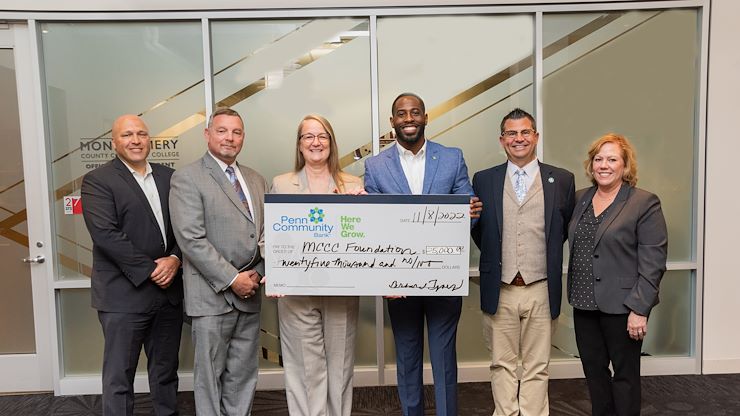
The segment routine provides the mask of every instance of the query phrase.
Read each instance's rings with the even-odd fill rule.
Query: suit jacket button
[[[596,281],[600,281],[600,277],[595,277],[597,276],[594,277]]]
[[[599,254],[593,254],[593,258],[599,258]]]
[[[255,238],[255,235],[254,234],[250,234],[250,238]]]

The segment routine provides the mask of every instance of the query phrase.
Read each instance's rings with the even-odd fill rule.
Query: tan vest
[[[544,196],[540,174],[537,174],[521,205],[519,204],[508,172],[505,176],[503,203],[502,269],[502,282],[509,284],[519,272],[527,284],[547,278],[546,260],[546,247],[544,209]]]

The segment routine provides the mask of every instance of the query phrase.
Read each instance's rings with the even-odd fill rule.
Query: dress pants
[[[134,395],[133,383],[140,353],[143,345],[146,356],[149,384],[154,414],[158,416],[177,415],[178,357],[183,319],[182,304],[172,305],[163,297],[153,311],[146,313],[97,312],[102,328],[105,342],[102,373],[103,391],[102,400],[104,416],[133,415]]]
[[[235,309],[222,315],[192,317],[192,335],[194,347],[194,396],[197,416],[244,416],[250,414],[257,383],[258,371],[258,354],[260,319],[259,313],[246,313]]]
[[[352,387],[359,302],[359,297],[339,296],[287,296],[278,300],[280,335],[285,377],[286,395],[290,416],[349,416],[352,408]]]
[[[483,336],[491,356],[491,386],[495,407],[494,416],[540,416],[549,414],[548,384],[549,376],[549,364],[552,332],[554,325],[549,308],[548,287],[545,279],[523,286],[501,284],[498,308],[494,315],[483,313]],[[522,368],[521,381],[516,373],[519,358],[521,358]]]
[[[397,360],[397,381],[403,416],[420,416],[424,414],[423,395],[423,373],[424,319],[427,323],[428,339],[434,384],[436,407],[436,416],[457,416],[457,372],[456,339],[457,327],[462,307],[462,298],[449,296],[430,297],[416,296],[388,300],[388,309],[394,336]]]
[[[640,414],[641,400],[640,373],[640,358],[642,342],[630,338],[627,329],[628,314],[608,314],[598,311],[574,309],[574,318],[576,341],[589,390],[592,406],[592,415],[597,416],[632,416]],[[610,360],[614,371],[613,377],[609,367]]]

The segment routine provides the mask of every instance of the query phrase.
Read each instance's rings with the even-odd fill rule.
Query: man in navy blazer
[[[177,415],[178,357],[183,317],[182,305],[183,291],[179,258],[181,254],[175,239],[170,221],[168,199],[173,169],[146,161],[151,147],[148,128],[140,118],[134,115],[123,115],[115,121],[112,128],[112,145],[117,155],[115,159],[85,175],[81,188],[84,219],[93,243],[93,263],[91,281],[92,306],[97,310],[105,341],[102,375],[103,415],[132,415],[134,395],[133,383],[142,344],[148,359],[149,384],[155,415]]]
[[[440,416],[457,416],[457,380],[456,335],[463,299],[454,296],[434,297],[415,296],[411,297],[388,299],[388,308],[396,346],[398,390],[404,416],[424,415],[422,374],[423,369],[424,321],[426,317],[435,392],[436,414]],[[425,139],[424,130],[428,120],[423,100],[415,94],[403,93],[394,100],[390,120],[397,137],[395,145],[375,156],[368,158],[365,164],[364,186],[367,193],[402,194],[462,194],[473,195],[465,162],[461,150],[457,148],[449,148]],[[471,215],[475,216],[481,205],[471,198]]]
[[[567,234],[567,228],[574,206],[574,175],[568,171],[538,162],[535,153],[539,135],[534,118],[522,109],[515,109],[505,116],[501,123],[500,143],[509,157],[506,163],[475,173],[472,187],[485,208],[472,230],[472,236],[480,251],[480,290],[483,315],[484,338],[491,354],[491,380],[495,406],[495,415],[549,415],[547,389],[552,326],[560,313],[563,247]],[[521,381],[517,380],[516,370],[519,357],[523,368]]]

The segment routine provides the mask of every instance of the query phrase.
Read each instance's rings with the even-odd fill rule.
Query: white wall
[[[739,187],[733,167],[737,166],[740,149],[738,118],[740,114],[740,78],[737,73],[740,66],[740,49],[736,43],[740,33],[737,22],[740,17],[740,3],[735,0],[713,0],[711,9],[708,102],[708,115],[706,173],[704,298],[703,325],[703,373],[740,373],[740,332],[738,328],[738,304],[740,300],[740,277],[737,260],[740,225],[737,215],[740,210]]]

